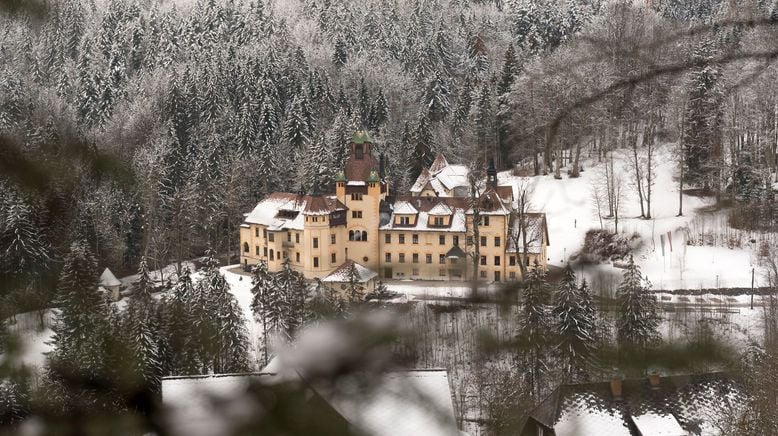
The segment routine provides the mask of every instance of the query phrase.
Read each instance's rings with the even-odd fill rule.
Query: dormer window
[[[401,216],[403,217],[399,217],[399,224],[402,225],[410,225],[410,217],[406,216]]]
[[[362,160],[364,156],[364,145],[362,144],[355,144],[355,158],[359,160]]]

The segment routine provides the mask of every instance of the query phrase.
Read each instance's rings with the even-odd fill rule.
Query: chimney
[[[658,371],[652,371],[649,375],[649,382],[651,389],[655,390],[659,389],[660,385],[660,375]]]
[[[614,400],[622,400],[622,380],[620,375],[614,375],[611,380],[610,383],[611,392]]]

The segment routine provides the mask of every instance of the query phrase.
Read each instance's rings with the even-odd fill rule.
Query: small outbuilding
[[[374,291],[377,283],[378,274],[374,271],[352,260],[347,260],[327,276],[321,280],[325,285],[329,286],[337,291],[345,291],[352,280],[364,288],[365,293],[369,293]]]
[[[109,268],[106,267],[102,273],[100,277],[100,287],[104,289],[111,297],[114,301],[118,301],[120,298],[120,292],[122,284],[116,277]]]

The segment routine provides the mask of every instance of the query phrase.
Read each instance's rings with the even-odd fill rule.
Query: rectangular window
[[[264,257],[267,257],[268,255],[268,248],[266,247],[264,247],[263,252]]]
[[[298,243],[300,242],[300,235],[301,234],[297,233],[295,235],[295,242]]]
[[[481,226],[489,227],[489,216],[481,216],[480,223]]]
[[[259,228],[257,227],[255,227],[255,237],[259,237]]]
[[[391,253],[385,253],[385,262],[390,263],[391,263],[392,259]]]
[[[336,236],[335,234],[331,234],[331,244],[334,245],[336,244]]]
[[[509,278],[511,279],[515,279],[516,277],[516,272],[514,271],[510,271],[509,274]]]
[[[296,254],[296,262],[299,263],[300,263],[300,254],[298,251]]]
[[[291,233],[287,233],[287,242],[291,242]]]
[[[317,257],[313,257],[313,266],[314,268],[318,268],[319,266],[319,258]]]
[[[501,260],[500,256],[495,256],[494,259],[494,265],[496,266],[500,266],[501,262]]]
[[[268,237],[268,241],[270,242],[274,242],[274,233],[270,232],[272,233],[269,233]]]
[[[314,249],[318,248],[318,238],[313,238],[312,244],[313,242],[313,247]]]
[[[500,271],[495,271],[494,274],[494,281],[496,282],[500,282],[501,280],[501,276]]]
[[[455,235],[452,237],[453,241],[453,245],[458,246],[459,244],[459,236],[457,235]]]
[[[271,249],[270,252],[270,259],[271,261],[274,260],[274,250]]]
[[[390,244],[391,242],[391,234],[387,233],[386,235],[385,233],[385,242],[386,244]]]
[[[480,277],[485,279],[486,277],[486,271],[482,270],[481,270],[479,274]]]
[[[500,247],[501,245],[501,238],[496,236],[495,238],[494,236],[494,246],[496,247]]]
[[[510,256],[509,259],[509,265],[511,266],[515,266],[516,264],[516,260],[515,256]]]
[[[481,236],[480,239],[480,245],[481,247],[485,247],[487,244],[487,237],[485,236]]]
[[[259,246],[255,246],[255,253],[257,256],[260,255],[260,248]]]
[[[486,256],[481,256],[480,259],[480,265],[485,265],[487,264],[487,260]]]
[[[439,275],[441,276],[445,276],[446,274],[446,270],[444,269],[439,269]]]
[[[362,160],[364,155],[364,146],[361,144],[355,144],[355,158],[359,160]]]
[[[263,229],[263,238],[266,239],[267,239],[267,230],[265,229]]]
[[[445,226],[444,225],[444,218],[442,217],[434,217],[433,220],[433,225],[439,227]]]
[[[439,263],[441,264],[445,264],[446,262],[446,258],[444,254],[440,254],[439,257]]]
[[[419,242],[419,238],[418,234],[413,234],[412,237],[412,243],[414,244],[418,244]]]
[[[419,263],[419,257],[418,253],[413,253],[412,258],[412,262],[415,263]]]
[[[466,245],[470,246],[473,245],[473,237],[468,235],[466,238]]]
[[[399,263],[405,263],[405,255],[404,253],[400,253],[399,256]]]
[[[404,216],[399,218],[400,220],[400,225],[410,225],[410,217]]]
[[[331,253],[331,263],[334,264],[335,264],[337,260],[336,259],[336,253]]]
[[[529,257],[526,257],[526,263],[525,261],[526,266],[530,266],[530,261]]]
[[[445,241],[446,237],[445,235],[439,235],[439,245],[445,245]]]
[[[427,264],[431,264],[432,262],[432,254],[427,254],[426,253],[425,260]]]
[[[352,218],[357,219],[361,219],[362,217],[362,211],[359,211],[356,210],[352,211]]]
[[[351,200],[356,201],[361,201],[363,198],[363,194],[361,193],[352,193],[351,196]]]
[[[399,237],[399,244],[404,244],[405,242],[405,234],[400,234]]]

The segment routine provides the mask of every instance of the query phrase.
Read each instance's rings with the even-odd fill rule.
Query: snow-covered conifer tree
[[[554,331],[558,336],[558,351],[563,362],[563,369],[568,382],[575,381],[582,377],[594,342],[594,321],[588,307],[588,303],[584,301],[585,297],[576,283],[575,275],[569,264],[565,269],[565,273],[557,288],[554,298],[553,318]]]
[[[658,304],[656,296],[650,292],[650,283],[642,277],[639,267],[635,263],[631,255],[621,283],[615,292],[620,305],[620,313],[616,323],[618,345],[629,347],[646,348],[661,340],[658,330],[660,319],[658,312]]]

